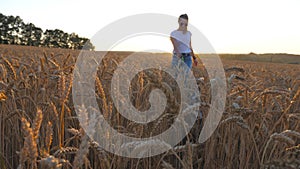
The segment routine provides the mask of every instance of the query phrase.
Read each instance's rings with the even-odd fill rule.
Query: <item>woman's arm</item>
[[[197,58],[195,56],[194,53],[191,42],[190,40],[190,46],[191,54],[194,60]]]
[[[178,49],[178,44],[175,38],[171,37],[170,38],[170,39],[173,45],[176,55],[180,58],[181,56],[181,54]]]
[[[190,40],[190,44],[191,54],[192,55],[195,66],[197,66],[198,62],[196,59],[196,57],[193,50],[192,45]]]

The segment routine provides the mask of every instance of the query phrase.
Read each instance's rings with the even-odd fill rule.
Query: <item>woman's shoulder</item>
[[[178,30],[174,30],[170,33],[173,34],[174,34],[178,32]]]
[[[170,34],[172,35],[170,36],[175,36],[180,34],[181,33],[182,35],[183,32],[179,30],[175,29],[177,30],[173,30]],[[191,36],[193,34],[188,30],[184,33],[186,36],[186,33]]]

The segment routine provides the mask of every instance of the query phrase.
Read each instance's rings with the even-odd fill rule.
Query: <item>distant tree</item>
[[[83,42],[81,49],[84,47],[86,47],[83,49],[91,50],[95,50],[95,46],[91,43],[89,39],[85,38],[84,37]]]
[[[0,36],[0,43],[5,44],[19,44],[21,43],[22,33],[21,35],[21,30],[24,24],[22,19],[18,16],[16,17],[10,16],[6,16],[2,14],[0,14]]]
[[[80,44],[80,39],[78,35],[74,33],[72,33],[70,34],[70,38],[71,48],[74,49],[78,49],[79,45],[80,46],[79,42]]]
[[[53,41],[52,38],[52,32],[54,31],[50,30],[47,29],[43,34],[43,37],[42,42],[43,46],[49,47],[53,47],[51,42]]]
[[[4,15],[1,14],[0,17],[1,26],[0,31],[1,29],[0,34],[1,34],[0,38],[0,42],[3,44],[9,44],[9,36],[8,32],[9,30],[8,17]]]
[[[252,52],[250,52],[249,55],[256,55],[256,53]]]
[[[52,40],[51,42],[54,47],[58,48],[62,48],[64,47],[66,42],[65,42],[63,38],[64,34],[64,32],[58,29],[55,29],[55,30],[51,32],[50,36],[52,36],[51,40]]]
[[[31,23],[24,25],[22,33],[23,45],[34,46],[43,46],[41,39],[43,35],[43,30],[41,28],[37,27],[35,27],[35,25]]]
[[[69,41],[70,39],[71,48],[74,49],[84,49],[82,48],[89,50],[93,50],[96,48],[93,45],[90,41],[90,40],[86,38],[82,38],[77,35],[78,34],[72,33],[71,32],[70,37]]]
[[[18,15],[17,17],[11,16],[6,16],[0,13],[0,44],[13,44],[33,46],[41,46],[61,48],[74,49],[82,49],[86,43],[86,48],[84,49],[93,50],[95,48],[89,39],[80,37],[74,33],[69,34],[62,31],[58,29],[52,30],[46,30],[45,32],[40,28],[31,23],[25,24],[22,19]]]

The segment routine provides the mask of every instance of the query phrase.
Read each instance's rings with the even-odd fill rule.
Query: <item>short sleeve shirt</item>
[[[175,39],[179,45],[178,48],[179,52],[182,53],[190,53],[191,51],[190,47],[191,35],[192,35],[190,31],[187,31],[185,34],[181,31],[175,30],[171,32],[171,37]],[[174,48],[174,50],[173,53],[175,50]]]

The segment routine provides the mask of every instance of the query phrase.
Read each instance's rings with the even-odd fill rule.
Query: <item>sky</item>
[[[202,0],[194,1],[188,0],[184,1],[172,0],[151,0],[147,1],[135,0],[118,1],[116,0],[86,0],[82,1],[76,0],[53,0],[49,1],[37,0],[0,0],[0,14],[9,15],[20,16],[25,23],[32,23],[44,30],[49,29],[60,29],[66,32],[70,33],[74,32],[83,37],[91,38],[97,31],[121,18],[137,14],[148,13],[156,13],[165,14],[177,17],[181,14],[186,13],[189,15],[189,23],[193,25],[204,34],[214,48],[217,53],[283,53],[300,54],[300,24],[299,20],[300,14],[300,0],[234,0]],[[148,50],[144,47],[151,48],[157,48],[163,51],[169,51],[173,50],[169,39],[146,35],[148,36],[133,37],[124,41],[111,50],[122,50],[137,51]],[[143,43],[156,41],[155,46]]]

